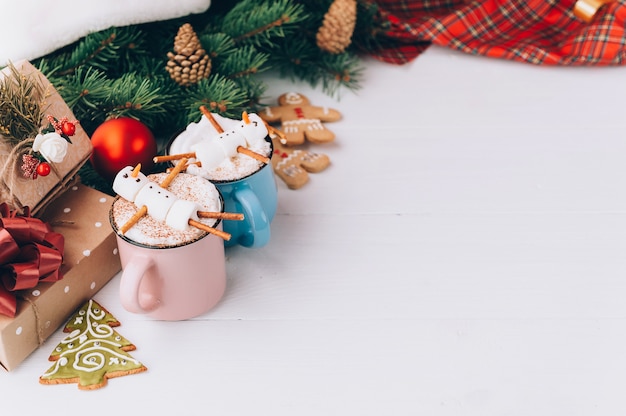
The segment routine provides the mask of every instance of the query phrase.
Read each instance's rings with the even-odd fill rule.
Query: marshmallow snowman
[[[251,143],[260,140],[264,140],[268,133],[267,127],[261,118],[256,114],[250,114],[248,123],[242,120],[228,131],[223,132],[217,135],[197,142],[190,146],[190,150],[195,153],[196,157],[201,163],[203,168],[209,170],[219,166],[226,159],[237,155],[239,146],[245,147],[249,147]]]
[[[146,206],[148,214],[154,218],[163,221],[169,226],[175,229],[186,231],[189,227],[189,219],[199,220],[197,213],[202,207],[197,203],[181,199],[155,182],[150,180],[140,172],[133,176],[134,167],[128,166],[118,172],[113,183],[113,190],[121,197],[133,203],[139,207]]]
[[[222,133],[210,139],[208,139],[191,146],[191,151],[195,153],[196,157],[202,164],[203,168],[210,169],[214,168],[220,165],[224,159],[232,157],[238,153],[236,149],[240,146],[246,147],[247,143],[245,137],[239,132],[234,130]]]

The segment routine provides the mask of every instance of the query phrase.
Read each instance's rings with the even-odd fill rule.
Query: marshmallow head
[[[242,119],[237,128],[238,131],[244,136],[248,143],[252,143],[257,141],[264,140],[268,133],[267,127],[261,118],[257,114],[253,113],[248,115],[249,123],[245,123]]]
[[[134,202],[136,195],[149,181],[146,176],[139,172],[137,176],[133,178],[132,173],[134,168],[129,165],[118,172],[113,183],[113,190],[121,197],[131,202]]]
[[[202,168],[209,170],[214,168],[220,165],[226,157],[222,145],[214,139],[206,139],[196,144],[191,147],[191,151],[195,153],[196,157],[202,164]]]

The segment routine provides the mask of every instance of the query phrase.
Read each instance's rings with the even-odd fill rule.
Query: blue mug
[[[264,166],[259,170],[245,178],[226,181],[212,181],[223,196],[225,212],[243,213],[244,217],[243,221],[223,221],[223,230],[231,235],[231,239],[224,242],[226,247],[237,244],[251,248],[256,248],[264,246],[269,242],[271,234],[270,225],[276,213],[278,200],[277,195],[277,185],[271,163]]]
[[[264,246],[269,242],[271,234],[270,225],[276,213],[278,201],[276,180],[271,162],[251,174],[242,178],[227,180],[216,180],[208,179],[217,187],[223,198],[225,212],[234,213],[241,213],[245,216],[242,221],[232,220],[223,221],[223,230],[231,235],[230,239],[225,241],[225,247],[237,245],[252,248],[256,248]],[[169,153],[172,145],[180,133],[176,133],[166,146],[166,152]],[[269,136],[264,139],[271,145],[269,155],[273,155],[273,144]]]

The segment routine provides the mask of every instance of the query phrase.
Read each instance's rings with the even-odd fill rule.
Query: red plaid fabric
[[[488,0],[484,1],[424,0],[377,0],[380,16],[387,28],[380,46],[370,52],[375,58],[391,63],[402,64],[413,60],[430,45],[434,44],[473,54],[546,65],[622,65],[626,63],[626,0],[617,0],[600,8],[589,24],[575,17],[573,12],[575,0]]]

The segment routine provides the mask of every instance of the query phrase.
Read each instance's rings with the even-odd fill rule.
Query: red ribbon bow
[[[0,208],[0,314],[12,317],[16,315],[17,301],[15,291],[33,288],[41,281],[52,282],[62,279],[60,268],[63,260],[64,238],[61,234],[52,231],[51,226],[38,219],[30,217],[30,212],[27,207],[24,215],[18,216],[15,211],[11,211],[6,203],[1,203]]]

